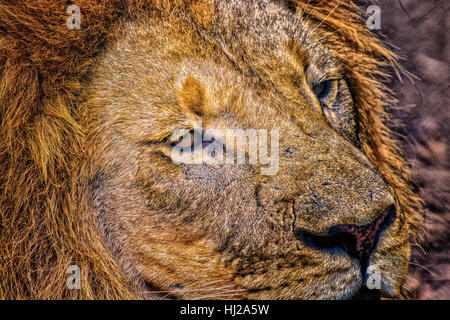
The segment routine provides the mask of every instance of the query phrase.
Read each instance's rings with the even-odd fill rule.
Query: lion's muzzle
[[[307,243],[311,244],[315,247],[322,248],[327,248],[340,247],[351,256],[359,260],[361,268],[362,274],[365,274],[367,268],[370,255],[375,248],[380,234],[384,227],[391,223],[395,217],[396,211],[395,205],[391,205],[385,210],[370,224],[360,226],[352,224],[343,224],[332,226],[329,230],[327,235],[317,235],[304,231],[298,232],[298,236]]]

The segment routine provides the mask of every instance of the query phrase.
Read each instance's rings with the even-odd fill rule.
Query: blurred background
[[[450,196],[449,141],[450,115],[448,91],[450,48],[448,43],[450,27],[450,0],[389,0],[369,1],[355,1],[365,10],[370,4],[378,4],[381,10],[381,33],[387,37],[389,43],[398,48],[394,50],[405,58],[402,63],[405,68],[419,78],[412,83],[406,78],[402,82],[394,78],[389,87],[397,93],[402,109],[390,110],[394,117],[401,120],[403,127],[401,131],[403,147],[412,164],[414,179],[417,185],[418,192],[424,201],[425,211],[425,235],[420,247],[414,245],[410,273],[406,285],[410,289],[412,297],[418,299],[450,299],[450,214],[449,210]]]

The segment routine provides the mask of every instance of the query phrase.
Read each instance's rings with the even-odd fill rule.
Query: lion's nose
[[[374,221],[370,224],[361,226],[350,224],[344,224],[332,226],[329,230],[327,235],[315,235],[308,232],[301,232],[299,235],[304,241],[316,247],[323,248],[341,247],[350,255],[356,258],[360,261],[363,274],[365,273],[367,266],[369,257],[376,245],[381,229],[392,221],[395,217],[396,210],[395,205],[391,205]]]

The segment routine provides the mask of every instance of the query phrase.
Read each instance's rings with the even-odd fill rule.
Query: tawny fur
[[[123,299],[140,297],[118,267],[93,219],[85,209],[88,201],[82,191],[85,181],[80,181],[84,168],[80,168],[76,159],[83,153],[84,129],[78,123],[82,94],[93,62],[106,43],[114,37],[114,30],[121,19],[136,16],[141,12],[151,10],[170,10],[174,7],[191,6],[190,11],[195,21],[203,25],[211,24],[210,15],[200,16],[209,9],[202,7],[202,1],[188,1],[82,0],[75,3],[83,9],[81,30],[68,30],[65,23],[67,3],[49,0],[34,0],[24,1],[4,0],[0,5],[0,223],[0,299],[50,298]],[[402,214],[409,223],[412,237],[416,236],[421,224],[421,205],[410,184],[408,168],[394,136],[388,128],[385,106],[397,103],[382,81],[390,76],[390,68],[398,69],[398,58],[367,30],[359,11],[349,0],[332,1],[292,1],[300,17],[320,23],[329,33],[328,38],[335,43],[335,55],[343,61],[352,80],[351,85],[359,114],[365,152],[378,167],[395,191],[404,210]],[[74,263],[82,266],[82,290],[69,290],[65,287],[67,266]]]

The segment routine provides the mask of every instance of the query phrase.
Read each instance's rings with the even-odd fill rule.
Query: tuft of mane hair
[[[97,56],[108,42],[114,39],[114,32],[123,20],[135,18],[142,12],[167,13],[176,8],[182,10],[192,1],[146,0],[80,0],[76,3],[82,10],[81,29],[69,30],[66,25],[68,1],[52,0],[3,0],[0,4],[0,293],[0,299],[140,299],[138,289],[131,287],[107,248],[105,240],[89,212],[82,178],[84,170],[77,161],[83,153],[84,132],[78,121],[84,88]],[[410,223],[411,237],[416,237],[422,221],[420,200],[413,192],[408,167],[398,146],[395,136],[387,126],[388,118],[386,107],[396,104],[396,100],[383,83],[389,78],[393,70],[400,70],[397,56],[393,53],[364,26],[363,13],[349,0],[325,1],[290,0],[290,4],[300,19],[309,19],[328,32],[328,40],[334,44],[334,53],[346,66],[359,115],[364,151],[377,166],[394,189],[403,208],[402,217]],[[65,272],[71,263],[81,267],[81,290],[69,290],[65,284],[69,275]]]

